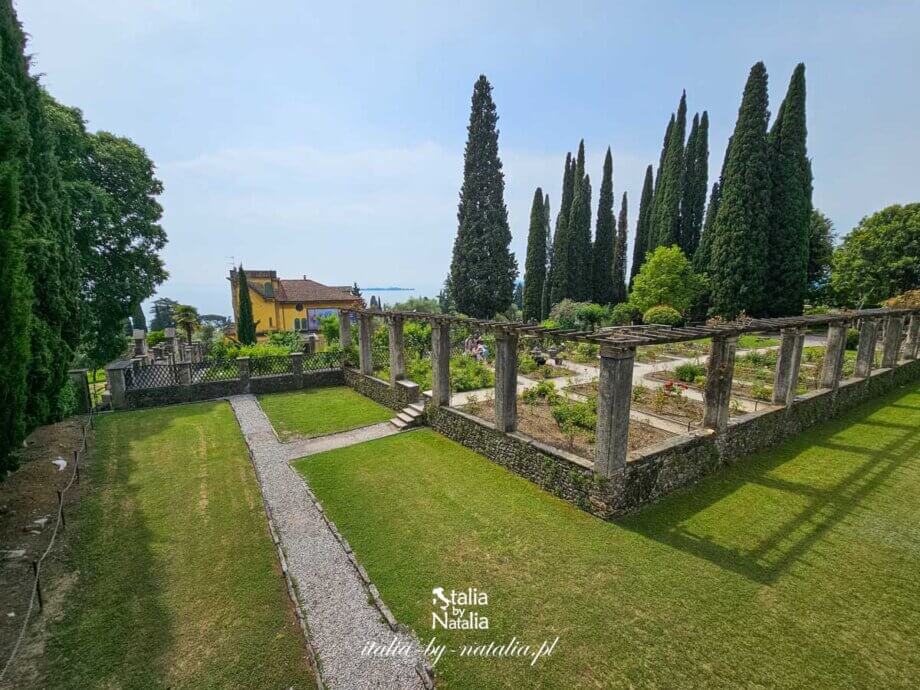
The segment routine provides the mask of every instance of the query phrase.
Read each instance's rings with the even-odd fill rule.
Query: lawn
[[[259,402],[272,424],[280,440],[287,441],[297,438],[310,438],[353,429],[387,421],[395,416],[395,412],[365,397],[348,387],[336,386],[260,396]]]
[[[476,588],[487,593],[489,630],[436,630],[439,643],[505,642],[513,636],[528,644],[560,636],[555,654],[531,667],[526,659],[482,659],[446,654],[437,665],[441,687],[915,687],[920,667],[920,517],[920,388],[901,390],[767,452],[757,454],[618,523],[604,523],[427,429],[308,457],[297,464],[398,618],[413,627],[425,643],[432,637],[432,587]]]
[[[78,579],[70,592],[61,621],[52,625],[45,655],[49,687],[164,688],[315,688],[301,631],[295,620],[268,527],[256,478],[234,415],[227,403],[209,403],[98,416],[89,493],[80,500],[80,533],[73,564]]]

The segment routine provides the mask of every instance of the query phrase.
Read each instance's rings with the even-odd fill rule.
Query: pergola
[[[416,312],[343,309],[340,313],[356,315],[359,328],[359,369],[365,375],[373,374],[371,346],[372,318],[384,318],[389,326],[390,385],[405,377],[403,325],[406,320],[428,321],[432,327],[432,406],[450,406],[450,325],[460,324],[493,334],[496,341],[495,378],[495,427],[503,433],[515,431],[517,420],[517,362],[519,337],[549,338],[555,342],[581,342],[599,345],[599,374],[595,460],[595,473],[609,477],[626,465],[633,369],[636,347],[712,338],[704,397],[704,425],[718,433],[727,427],[737,339],[739,335],[778,331],[782,334],[774,380],[772,403],[789,406],[794,400],[806,330],[824,325],[828,328],[821,387],[836,390],[841,378],[848,328],[859,322],[860,327],[855,376],[866,379],[872,372],[880,322],[884,322],[884,343],[881,368],[894,368],[901,352],[903,330],[909,318],[904,359],[916,359],[920,326],[920,309],[869,309],[816,315],[760,319],[750,318],[681,327],[653,325],[604,328],[594,331],[542,327],[538,325]],[[351,344],[349,320],[340,318],[340,336],[343,347]]]

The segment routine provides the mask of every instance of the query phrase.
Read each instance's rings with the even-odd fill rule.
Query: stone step
[[[400,413],[405,414],[413,419],[420,417],[423,413],[410,407],[405,407]]]
[[[397,413],[397,419],[399,419],[406,423],[407,425],[415,423],[415,418],[404,412]]]
[[[420,414],[424,413],[425,409],[423,403],[411,403],[406,410],[412,409],[416,411]]]
[[[395,417],[390,420],[390,423],[396,427],[397,429],[402,430],[408,428],[410,425],[397,417]]]

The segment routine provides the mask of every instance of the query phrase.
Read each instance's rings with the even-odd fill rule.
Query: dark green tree
[[[138,302],[135,306],[132,312],[132,322],[133,328],[146,331],[147,329],[146,319],[141,304]]]
[[[652,165],[648,165],[641,195],[634,242],[632,260],[630,270],[630,288],[643,263],[648,250],[648,229],[649,217],[653,200],[653,176]]]
[[[808,266],[809,229],[812,209],[812,180],[807,148],[805,65],[800,63],[793,72],[785,98],[781,104],[768,137],[771,189],[767,260],[766,290],[770,297],[764,304],[764,312],[773,316],[802,314],[808,283],[807,271]]]
[[[549,304],[550,308],[571,294],[569,280],[569,244],[568,227],[574,193],[575,169],[571,154],[567,152],[565,164],[559,212],[556,219],[553,243],[553,259],[550,271],[550,280],[551,286]]]
[[[765,294],[770,191],[769,178],[769,157],[766,134],[768,118],[767,72],[762,62],[758,62],[751,69],[744,91],[734,132],[730,143],[720,190],[720,202],[713,229],[710,266],[711,290],[711,309],[715,314],[732,319],[743,312],[753,315],[762,313],[764,301],[774,298]]]
[[[173,309],[180,303],[167,297],[161,297],[154,300],[151,309],[152,320],[150,322],[150,331],[156,331],[175,326],[173,318]]]
[[[464,159],[464,176],[458,209],[458,230],[454,246],[451,267],[453,293],[459,311],[474,317],[489,318],[507,309],[512,301],[514,283],[518,274],[516,261],[509,249],[511,237],[504,200],[504,180],[498,146],[497,114],[488,80],[482,74],[474,86]]]
[[[551,216],[549,196],[546,193],[544,203],[544,213],[546,244],[546,262],[544,282],[541,297],[541,311],[540,320],[548,318],[550,306],[551,276],[551,269],[553,261],[553,248],[552,231],[550,221]]]
[[[249,291],[247,278],[241,263],[238,270],[238,313],[237,336],[238,341],[245,345],[254,344],[256,341],[256,327],[253,321],[253,316],[251,298]]]
[[[523,296],[523,321],[540,321],[542,312],[542,302],[546,270],[546,237],[545,204],[542,189],[538,187],[535,191],[532,204],[525,265],[525,274]]]
[[[600,304],[611,304],[616,302],[614,275],[616,232],[613,204],[612,155],[608,146],[603,167],[603,176],[599,192],[593,258],[593,302]]]
[[[586,175],[579,180],[576,176],[575,196],[569,222],[569,279],[571,290],[570,297],[578,301],[591,301],[593,292],[592,279],[593,262],[591,255],[591,185],[590,176]]]
[[[834,248],[834,227],[832,222],[824,213],[817,209],[813,209],[811,216],[809,228],[809,244],[807,273],[808,293],[806,297],[811,303],[824,303],[828,302],[827,288]]]
[[[700,119],[695,114],[685,152],[684,176],[682,184],[680,218],[680,246],[687,257],[693,257],[699,244],[703,226],[708,185],[708,130],[709,124],[708,113],[704,111]]]
[[[653,201],[649,227],[650,249],[660,246],[669,246],[680,243],[680,207],[684,160],[684,142],[686,127],[686,95],[684,91],[680,100],[676,117],[666,136],[668,143]]]
[[[704,226],[696,252],[694,253],[692,261],[695,271],[699,273],[708,273],[711,259],[711,241],[713,234],[714,221],[717,214],[720,197],[720,184],[717,180],[713,185],[706,213]]]
[[[623,192],[618,222],[613,261],[613,271],[612,280],[614,288],[611,303],[616,304],[627,301],[626,279],[626,261],[628,220],[627,216],[628,210],[627,193]]]

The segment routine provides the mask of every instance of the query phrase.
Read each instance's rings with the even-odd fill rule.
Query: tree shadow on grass
[[[623,527],[762,584],[771,584],[799,560],[830,530],[867,503],[866,499],[880,488],[903,464],[920,457],[920,426],[892,423],[873,416],[884,407],[920,411],[920,407],[903,403],[908,394],[902,389],[818,427],[773,449],[752,456],[620,522]],[[792,479],[774,476],[797,461],[836,471],[840,479],[830,484],[825,477],[809,479],[805,470]],[[707,510],[728,516],[711,534],[703,534],[698,518]],[[781,509],[745,499],[753,492],[755,496],[765,491],[784,494]],[[867,427],[866,439],[880,439],[878,447],[850,443],[858,427]],[[813,449],[828,451],[817,457],[800,457]],[[739,524],[750,525],[740,535]]]

